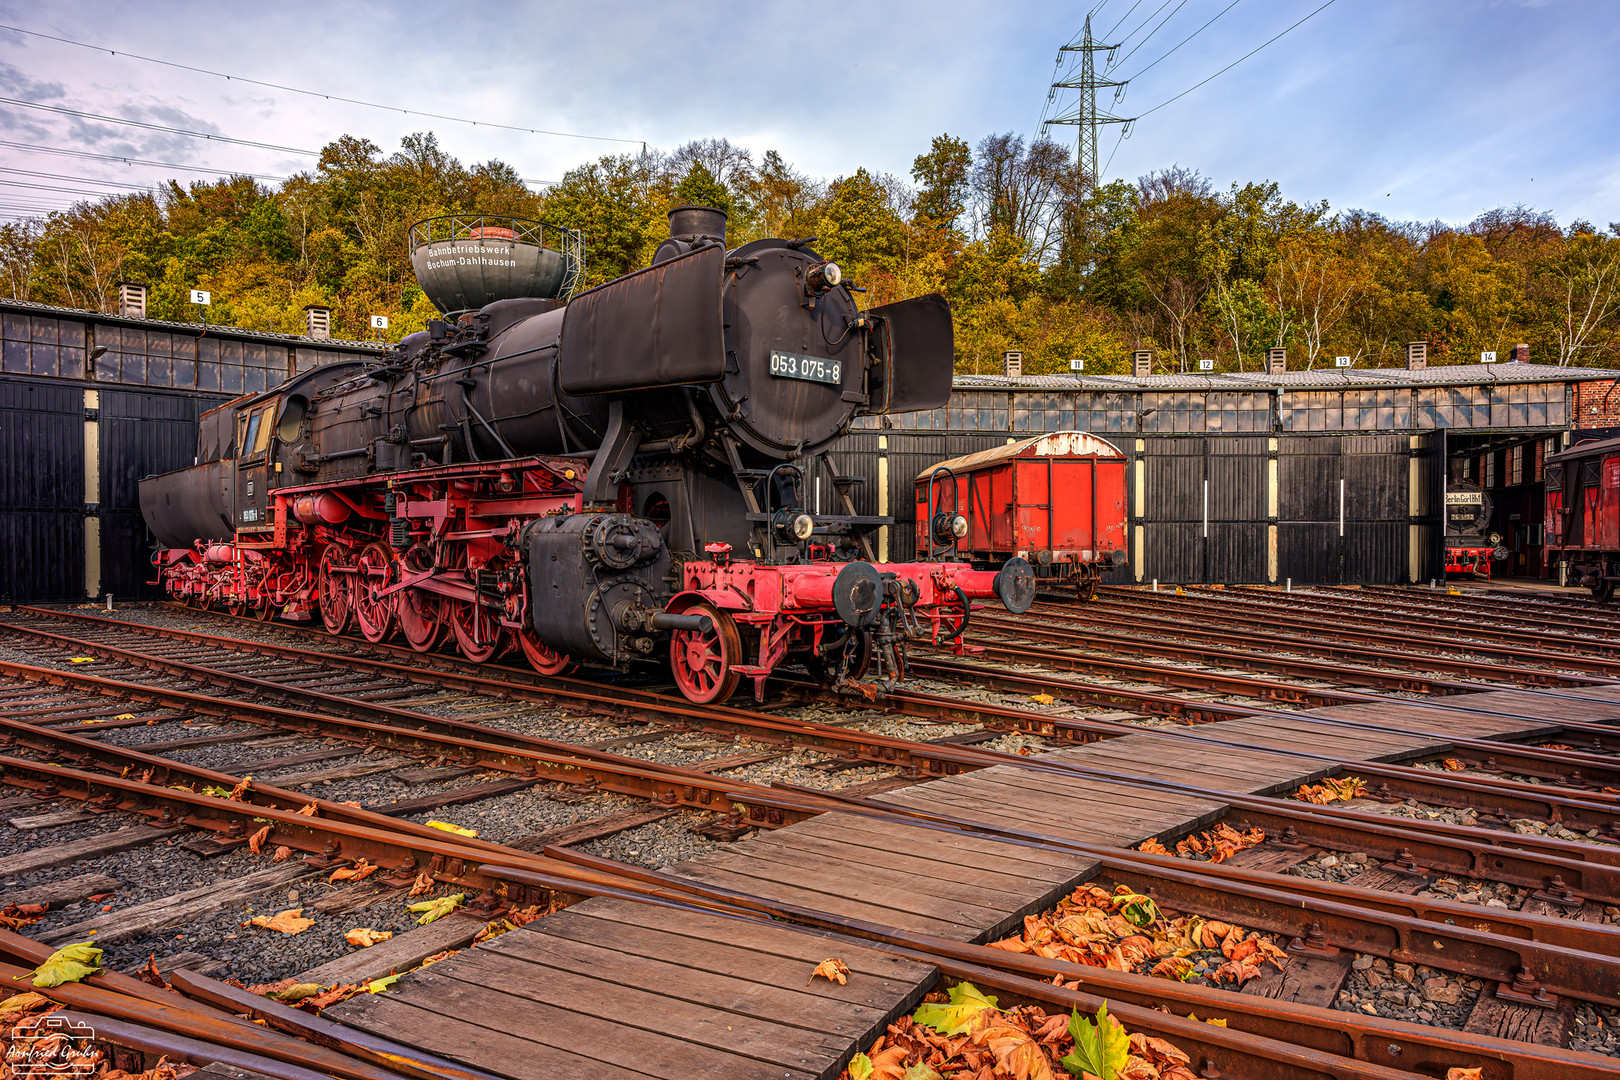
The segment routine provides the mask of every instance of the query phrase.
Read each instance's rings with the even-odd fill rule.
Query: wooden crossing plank
[[[848,875],[833,879],[813,874],[777,875],[777,865],[726,855],[711,855],[669,868],[671,873],[749,895],[858,919],[927,932],[960,940],[972,939],[984,923],[999,920],[999,913],[990,913],[961,904],[946,906],[904,887],[862,881],[857,888]],[[859,872],[853,866],[846,874]]]
[[[485,920],[458,912],[405,932],[367,948],[362,948],[297,975],[297,981],[332,986],[366,982],[415,967],[425,958],[446,950],[467,947],[485,926]]]
[[[1333,1005],[1340,987],[1349,973],[1355,954],[1346,951],[1331,957],[1296,955],[1291,957],[1286,967],[1280,970],[1269,964],[1264,965],[1261,976],[1250,981],[1241,989],[1240,993],[1327,1008]]]
[[[843,1040],[704,1005],[626,983],[609,970],[593,969],[589,975],[563,967],[545,966],[479,948],[445,960],[396,985],[388,996],[405,1002],[432,1001],[432,1006],[483,1026],[495,1026],[550,1045],[584,1046],[605,1061],[673,1080],[694,1075],[738,1077],[809,1077],[821,1074],[824,1062],[839,1055]],[[672,994],[684,993],[683,987],[668,987]]]
[[[616,1063],[623,1056],[614,1052],[619,1029],[557,1010],[538,1008],[517,999],[502,1009],[481,1002],[466,1018],[443,1014],[456,999],[453,980],[428,980],[424,987],[431,993],[415,993],[415,983],[403,979],[387,994],[361,994],[323,1012],[323,1017],[515,1080],[656,1080],[648,1074]],[[547,1037],[581,1046],[585,1053],[574,1053],[546,1042]],[[422,1008],[411,1004],[407,997],[423,1001]],[[556,1038],[563,1029],[573,1038]]]
[[[883,848],[899,847],[914,855],[949,862],[975,861],[1005,868],[1008,873],[1017,873],[1034,882],[1058,886],[1090,871],[1094,863],[1080,854],[1040,850],[993,839],[915,825],[830,812],[791,827],[796,835],[827,836],[853,845]]]
[[[646,956],[591,939],[601,926],[589,920],[542,920],[552,924],[531,934],[506,934],[492,942],[489,951],[525,965],[536,964],[569,972],[589,972],[600,979],[610,973],[614,980],[644,987],[678,987],[681,999],[812,1033],[815,1037],[807,1043],[832,1054],[842,1052],[844,1041],[865,1032],[885,1017],[880,1010],[856,1003],[819,997],[806,991],[813,967],[802,963],[790,966],[785,984],[676,963],[659,956]],[[713,950],[716,960],[723,957],[721,950]]]
[[[830,942],[820,932],[798,927],[785,934],[782,927],[681,908],[656,908],[629,899],[599,898],[556,914],[600,925],[591,941],[614,948],[748,979],[798,987],[805,976],[804,992],[879,1009],[892,1009],[897,996],[933,977],[930,967],[872,949],[851,946],[847,940]],[[830,955],[837,955],[851,970],[845,985],[821,978],[810,980],[807,973]],[[525,928],[548,932],[557,925],[555,914]]]

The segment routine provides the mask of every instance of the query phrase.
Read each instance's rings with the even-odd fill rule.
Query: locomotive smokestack
[[[681,205],[669,211],[670,234],[673,239],[691,243],[702,237],[712,238],[724,245],[727,214],[723,211],[715,208],[689,205]]]

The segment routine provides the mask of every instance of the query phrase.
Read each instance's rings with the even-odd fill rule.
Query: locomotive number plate
[[[778,351],[771,351],[769,372],[772,376],[790,378],[836,385],[841,384],[841,362],[807,355]]]

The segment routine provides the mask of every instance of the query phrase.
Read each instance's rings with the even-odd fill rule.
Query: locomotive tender
[[[937,294],[861,311],[839,269],[801,240],[765,239],[727,250],[722,211],[681,206],[649,266],[566,300],[583,252],[576,233],[551,248],[525,242],[546,227],[512,218],[438,219],[415,227],[417,278],[445,316],[380,358],[326,365],[204,415],[196,465],[141,481],[142,515],[161,545],[153,558],[167,593],[190,604],[321,623],[378,642],[398,633],[419,652],[452,640],[469,661],[486,662],[515,645],[538,672],[556,674],[576,663],[621,668],[666,654],[677,686],[694,702],[724,701],[746,676],[762,698],[764,679],[785,663],[801,663],[826,683],[874,691],[903,676],[905,640],[926,635],[959,648],[969,602],[993,597],[1019,613],[1034,599],[1034,573],[1019,557],[986,572],[959,561],[877,563],[868,536],[890,518],[856,514],[851,492],[864,478],[842,475],[828,451],[857,415],[936,409],[949,397],[954,356],[949,308]]]

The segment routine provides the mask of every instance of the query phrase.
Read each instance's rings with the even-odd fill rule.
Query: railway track
[[[882,919],[860,918],[806,881],[839,865],[827,840],[802,851],[801,828],[886,830],[909,837],[933,858],[886,848],[885,858],[932,882],[945,864],[931,845],[991,845],[1029,861],[1088,866],[1095,879],[1155,896],[1163,908],[1225,917],[1296,947],[1290,967],[1358,962],[1421,966],[1452,984],[1513,987],[1586,1011],[1620,1006],[1619,938],[1606,910],[1620,903],[1619,817],[1620,765],[1607,750],[1603,678],[1569,671],[1550,688],[1527,691],[1511,680],[1449,685],[1421,702],[1357,692],[1308,710],[1198,700],[1163,682],[1142,690],[1067,675],[1032,675],[958,661],[919,661],[918,675],[1008,696],[1001,702],[905,691],[870,709],[802,686],[795,709],[700,707],[641,688],[559,679],[269,627],[221,623],[214,634],[57,611],[28,611],[0,625],[0,761],[7,783],[48,808],[74,802],[104,821],[141,819],[168,844],[184,831],[242,859],[256,827],[322,871],[368,862],[393,897],[425,873],[439,894],[454,888],[480,897],[479,917],[523,907],[551,908],[584,898],[665,905],[675,920],[698,908],[732,918],[801,923],[1053,1008],[1129,1002],[1128,1026],[1188,1045],[1217,1068],[1242,1062],[1252,1075],[1411,1075],[1408,1065],[1489,1058],[1500,1076],[1611,1075],[1589,1055],[1370,1016],[1347,1024],[1342,1008],[1190,986],[1070,964],[907,928],[897,898]],[[603,822],[663,814],[723,838],[764,830],[737,850],[794,852],[777,877],[818,903],[789,904],[747,874],[725,889],[709,878],[590,856],[562,831],[519,846],[430,828],[417,817],[537,793],[565,800],[618,800]],[[1219,825],[1268,837],[1221,864],[1153,853],[1045,815],[1054,802],[1105,803],[1165,844]],[[333,771],[383,777],[402,769],[464,773],[436,792],[355,807],[321,795]],[[882,733],[909,720],[966,724],[1066,749],[1031,758],[961,741],[932,742]],[[1032,693],[1097,709],[1131,703],[1143,715],[1178,700],[1202,723],[1164,728],[1029,705]],[[1319,806],[1288,797],[1299,784],[1354,773],[1368,788],[1353,804]],[[1216,1039],[1151,1011],[1165,1001],[1230,1012],[1231,1035]],[[317,777],[289,788],[252,780],[236,801],[193,789],[241,786],[256,759]],[[708,762],[670,763],[648,748],[707,737]],[[1362,883],[1303,876],[1337,857],[1364,859]],[[988,920],[998,877],[962,870]],[[206,768],[177,758],[228,752],[244,758],[236,771]],[[1355,715],[1382,701],[1409,710],[1404,722]],[[1513,908],[1466,903],[1460,892],[1513,896]],[[1148,767],[1140,752],[1144,738],[1178,768]],[[240,752],[246,742],[289,740],[261,759]],[[202,723],[222,726],[175,740],[146,737]],[[1500,688],[1509,698],[1479,704],[1456,695]],[[1058,633],[1069,620],[1042,614],[1038,626]],[[767,775],[786,756],[794,760],[786,777]],[[1440,732],[1461,722],[1481,737]]]

